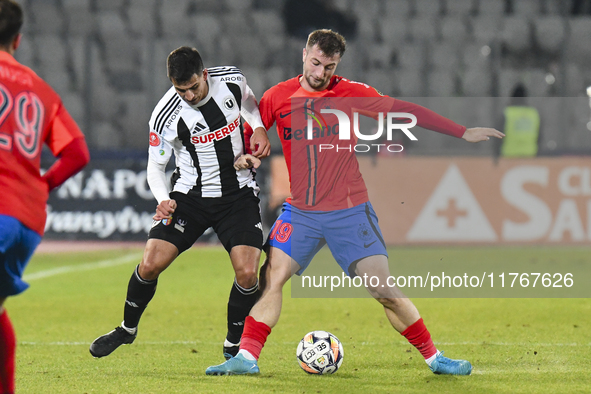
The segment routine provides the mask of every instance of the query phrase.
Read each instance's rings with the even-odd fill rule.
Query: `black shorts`
[[[155,222],[148,235],[148,239],[159,239],[167,241],[175,245],[181,253],[192,246],[203,233],[210,227],[214,229],[220,241],[228,252],[235,246],[240,245],[252,246],[261,249],[263,242],[263,235],[261,221],[259,200],[252,188],[245,187],[233,196],[214,198],[203,198],[177,192],[172,192],[169,196],[177,202],[177,208],[171,218]]]

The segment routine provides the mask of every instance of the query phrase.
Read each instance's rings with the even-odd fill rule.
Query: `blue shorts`
[[[271,246],[280,249],[293,258],[301,268],[296,272],[299,276],[307,268],[311,260],[322,247],[327,244],[333,256],[344,272],[351,277],[355,277],[353,263],[367,257],[375,255],[383,255],[388,256],[376,215],[370,203],[366,202],[351,208],[332,211],[305,211],[297,208],[288,203],[283,203],[283,210],[270,232],[265,247]]]
[[[3,298],[19,294],[30,286],[22,280],[23,272],[28,262],[41,240],[41,236],[37,233],[21,224],[18,220],[12,217],[4,215],[0,215],[0,297]]]

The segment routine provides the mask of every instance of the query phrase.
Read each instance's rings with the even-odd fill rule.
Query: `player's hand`
[[[494,128],[476,127],[467,129],[462,137],[465,141],[476,143],[476,142],[485,141],[489,140],[491,136],[501,139],[506,135]]]
[[[246,169],[254,167],[255,169],[259,167],[261,163],[261,160],[254,156],[250,154],[245,154],[240,156],[235,160],[234,164],[234,168],[237,170]]]
[[[156,213],[153,217],[153,220],[159,221],[171,217],[177,206],[176,200],[165,200],[158,204],[156,209]]]
[[[257,127],[259,128],[254,129],[252,135],[250,139],[250,149],[254,157],[259,158],[264,158],[269,156],[271,147],[270,146],[270,142],[268,138],[266,130],[262,127]]]

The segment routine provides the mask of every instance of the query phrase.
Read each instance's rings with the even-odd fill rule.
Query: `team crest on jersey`
[[[364,241],[368,241],[372,239],[373,237],[373,233],[371,229],[367,225],[363,223],[364,224],[360,224],[358,229],[357,234],[360,239]]]
[[[330,98],[320,98],[315,100],[310,104],[307,106],[308,111],[316,111],[317,114],[321,109],[334,109],[335,107],[334,101]]]
[[[232,110],[234,109],[236,105],[235,102],[234,97],[231,96],[224,98],[223,103],[224,107],[228,110]]]
[[[160,140],[159,136],[155,133],[154,132],[150,132],[149,138],[149,142],[150,146],[157,146],[160,144]]]
[[[171,218],[164,218],[166,219],[162,219],[161,222],[164,226],[167,226],[171,224]]]

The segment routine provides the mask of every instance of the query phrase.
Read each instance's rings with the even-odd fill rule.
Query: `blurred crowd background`
[[[235,65],[242,70],[258,98],[266,89],[301,72],[301,53],[308,31],[328,27],[342,33],[348,40],[348,48],[336,74],[372,85],[382,92],[422,104],[468,126],[493,126],[501,129],[503,110],[515,86],[521,82],[527,90],[530,103],[539,109],[543,133],[539,155],[591,154],[590,102],[586,92],[591,80],[591,1],[582,0],[151,0],[20,0],[26,12],[22,44],[16,55],[17,59],[37,71],[61,95],[66,106],[86,134],[89,145],[93,150],[146,150],[148,143],[148,121],[153,107],[170,85],[166,75],[166,55],[181,45],[195,46],[202,53],[206,66]],[[405,151],[414,155],[492,155],[492,144],[479,144],[467,150],[455,140],[433,133]],[[278,141],[273,137],[273,153],[281,152]]]

